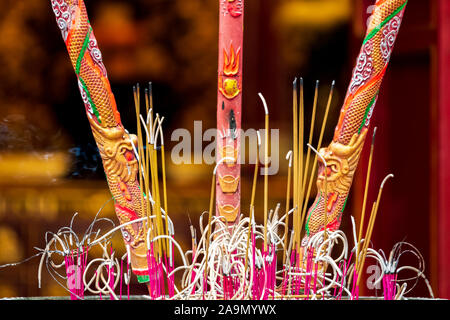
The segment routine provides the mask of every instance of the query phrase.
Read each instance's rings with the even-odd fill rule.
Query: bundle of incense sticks
[[[364,225],[363,226],[364,218],[364,212],[361,213],[361,222],[359,232],[359,237],[356,248],[356,254],[355,271],[356,279],[353,281],[356,281],[356,287],[358,287],[361,279],[361,274],[363,270],[367,255],[368,249],[371,239],[381,199],[383,189],[385,184],[389,179],[395,176],[392,174],[388,174],[384,179],[381,184],[379,188],[377,199],[373,203],[369,219],[369,222],[366,229],[366,234],[364,239],[360,238],[361,236]],[[372,161],[373,148],[375,139],[373,138],[371,148],[371,154],[369,159],[369,163],[368,167],[370,168]],[[367,174],[366,183],[370,178],[370,169]],[[366,195],[365,193],[363,208],[366,206]],[[375,138],[376,127],[374,130],[374,136]],[[363,243],[361,245],[362,239]]]
[[[289,199],[291,186],[290,185],[291,181],[290,177],[291,167],[293,167],[293,202],[294,213],[293,217],[294,243],[295,250],[298,251],[301,233],[306,213],[307,206],[316,172],[317,160],[317,155],[316,153],[310,170],[311,148],[307,148],[306,157],[304,157],[305,148],[304,139],[304,132],[305,128],[304,119],[304,93],[303,78],[299,80],[295,78],[293,85],[293,153],[289,158],[289,162],[288,181],[286,199],[286,212],[289,212]],[[335,82],[333,81],[322,121],[317,147],[316,149],[320,149],[321,147],[333,94]],[[316,114],[318,99],[319,81],[316,82],[308,140],[308,145],[312,144],[316,118]],[[287,219],[284,234],[287,235],[288,220]],[[285,237],[285,245],[287,248],[287,237]],[[291,156],[293,159],[293,166],[291,164]]]
[[[86,269],[88,253],[88,248],[83,246],[76,250],[72,250],[69,254],[64,257],[67,279],[67,284],[70,294],[71,301],[72,300],[82,299],[84,296],[85,286],[84,288],[83,276]]]
[[[394,300],[394,299],[396,295],[396,291],[397,275],[395,274],[388,273],[384,275],[383,280],[383,293],[385,300]]]
[[[335,81],[332,82],[320,129],[318,140],[317,148],[311,147],[313,142],[318,100],[319,84],[316,80],[308,141],[305,146],[304,137],[305,137],[304,98],[304,88],[303,79],[294,78],[293,87],[293,148],[286,157],[289,162],[288,175],[286,191],[286,207],[285,212],[288,213],[290,209],[290,199],[291,183],[293,183],[293,195],[292,199],[293,217],[292,227],[293,231],[291,238],[293,242],[289,250],[283,253],[283,262],[284,264],[292,249],[293,255],[298,255],[300,251],[300,242],[302,230],[305,219],[308,204],[316,171],[318,154],[315,150],[321,148],[324,133],[333,96]],[[284,247],[288,249],[288,241],[289,215],[286,215],[284,234]],[[303,263],[303,259],[298,258],[294,259],[296,267],[302,267],[296,263]],[[315,152],[314,159],[310,167],[311,155],[311,150]],[[305,148],[307,144],[308,147],[305,156]]]
[[[133,88],[137,125],[137,134],[138,142],[135,152],[137,154],[139,166],[139,185],[144,194],[141,198],[142,206],[147,208],[147,222],[144,234],[146,235],[148,249],[147,256],[149,275],[149,291],[151,296],[156,297],[162,296],[165,291],[164,278],[164,269],[168,276],[174,267],[172,254],[173,250],[173,245],[170,239],[173,235],[169,228],[168,207],[165,165],[164,136],[162,126],[165,117],[160,117],[158,113],[154,115],[152,83],[149,83],[149,87],[145,89],[145,119],[140,110],[141,103],[140,96],[140,89],[139,84]],[[164,207],[162,208],[160,187],[158,152],[160,151],[161,159],[162,183],[163,199]],[[169,295],[174,295],[174,283],[173,274],[167,278],[167,283]],[[149,196],[153,194],[153,199]]]

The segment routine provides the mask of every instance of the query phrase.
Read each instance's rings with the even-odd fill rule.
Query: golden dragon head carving
[[[348,193],[352,182],[354,173],[356,169],[361,151],[364,144],[367,129],[365,129],[359,134],[355,133],[352,137],[348,145],[344,145],[338,142],[333,141],[327,148],[321,148],[319,152],[321,156],[325,159],[327,165],[326,170],[324,164],[319,157],[319,174],[317,182],[317,186],[320,191],[324,192],[325,174],[327,175],[327,194],[338,192],[340,194]]]
[[[119,180],[124,183],[133,182],[136,180],[138,171],[138,163],[133,151],[133,144],[137,149],[137,138],[135,135],[126,133],[124,128],[120,125],[116,127],[110,128],[102,127],[92,119],[90,119],[91,128],[99,150],[103,162],[106,175],[114,180],[115,179]]]
[[[339,218],[344,208],[349,193],[353,178],[364,143],[367,132],[366,127],[359,134],[355,132],[347,146],[334,140],[327,148],[321,148],[319,152],[325,161],[327,166],[323,162],[319,156],[319,175],[317,180],[318,194],[313,205],[308,213],[305,228],[307,232],[306,236],[302,239],[302,246],[305,246],[311,236],[324,229],[325,225],[330,229],[334,230],[338,228],[339,224]],[[325,188],[325,174],[326,176],[326,191]],[[327,214],[325,219],[325,209]]]

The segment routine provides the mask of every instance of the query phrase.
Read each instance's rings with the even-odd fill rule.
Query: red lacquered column
[[[446,0],[439,0],[439,36],[438,40],[439,60],[439,101],[438,99],[439,109],[439,134],[439,159],[438,182],[439,193],[438,214],[438,229],[439,235],[438,242],[439,290],[439,298],[450,298],[450,277],[448,273],[448,269],[450,265],[450,254],[449,250],[450,246],[450,177],[450,19],[450,1]]]
[[[244,6],[244,0],[219,0],[220,4],[219,35],[218,80],[217,109],[217,162],[226,157],[230,158],[219,165],[216,177],[216,214],[225,217],[231,225],[238,221],[240,210],[240,141],[242,94],[243,28]]]

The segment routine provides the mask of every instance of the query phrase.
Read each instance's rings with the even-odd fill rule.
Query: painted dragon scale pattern
[[[327,228],[334,231],[339,228],[343,212],[345,207],[355,171],[359,160],[384,74],[385,74],[408,0],[378,0],[375,4],[375,8],[370,21],[364,41],[360,50],[336,128],[333,140],[327,148],[323,148],[319,151],[327,163],[326,173],[324,164],[319,160],[318,176],[317,181],[318,193],[313,204],[307,213],[305,226],[306,234],[302,241],[302,246],[306,245],[309,238],[316,233],[324,229],[325,223]],[[327,177],[327,194],[325,198],[325,173]],[[325,221],[325,205],[327,212],[327,220]]]
[[[121,224],[147,216],[147,207],[142,205],[142,195],[137,177],[138,173],[138,162],[134,155],[132,143],[137,146],[137,136],[127,134],[121,122],[120,117],[107,75],[106,69],[102,61],[102,56],[92,29],[83,0],[51,0],[51,5],[68,51],[71,62],[76,74],[81,95],[92,131],[100,153],[109,187],[115,202],[115,211]],[[140,282],[146,282],[148,277],[147,252],[145,241],[145,230],[142,221],[128,225],[122,228],[122,234],[126,245],[130,250],[131,267]]]

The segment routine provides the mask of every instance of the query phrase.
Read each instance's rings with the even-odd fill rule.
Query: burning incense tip
[[[286,155],[286,160],[289,160],[289,167],[292,167],[292,150],[290,150]]]
[[[386,183],[388,179],[393,178],[394,178],[394,175],[392,174],[390,174],[386,176],[383,181],[380,187],[380,189],[383,189],[384,188],[384,184]]]
[[[377,128],[378,127],[374,127],[372,139],[372,145],[374,145],[375,139]]]
[[[261,94],[263,93],[258,93],[259,96],[262,101],[264,108],[266,116],[267,115],[269,114],[267,104],[265,99],[263,95]]]

